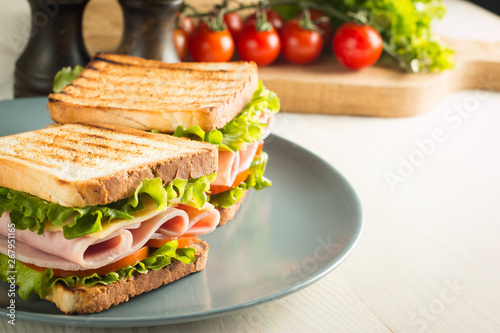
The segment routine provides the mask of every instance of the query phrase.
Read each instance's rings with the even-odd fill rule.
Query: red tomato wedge
[[[117,271],[130,265],[134,265],[138,262],[145,259],[149,253],[149,249],[146,245],[139,250],[124,258],[108,265],[95,269],[75,271],[70,271],[58,269],[52,269],[54,273],[54,276],[62,277],[66,277],[73,276],[82,277],[89,276],[95,273],[99,275],[103,275],[112,272]],[[37,266],[32,264],[23,263],[26,267],[41,272],[45,272],[46,268]]]
[[[181,248],[188,247],[194,243],[197,239],[197,236],[182,236],[177,239],[178,243],[178,248]],[[146,244],[146,245],[151,247],[158,248],[165,244],[167,242],[171,241],[171,239],[168,240],[164,239],[150,239]]]
[[[231,186],[217,185],[211,185],[210,188],[209,194],[211,195],[218,194],[231,189],[232,188],[240,184],[248,178],[249,173],[249,169],[246,169],[238,174],[235,179],[235,180]]]

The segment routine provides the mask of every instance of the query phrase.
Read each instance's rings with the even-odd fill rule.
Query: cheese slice
[[[134,218],[130,220],[126,219],[114,219],[111,223],[105,222],[107,221],[102,222],[102,231],[96,232],[86,235],[86,237],[101,239],[105,238],[117,230],[128,226],[146,221],[161,213],[157,209],[156,202],[148,195],[143,195],[141,198],[141,202],[144,208],[144,209],[134,214]],[[46,221],[44,230],[54,232],[63,232],[63,227],[54,225],[48,221]],[[214,206],[207,202],[200,210],[201,211],[211,210]],[[168,207],[176,207],[180,202],[177,197],[170,201],[171,205]],[[69,224],[74,217],[75,216],[70,216],[64,224]]]
[[[86,235],[88,237],[102,239],[108,236],[115,231],[119,229],[127,226],[145,221],[153,217],[159,213],[157,210],[157,206],[154,200],[150,197],[145,195],[141,198],[141,202],[144,207],[144,209],[134,215],[134,218],[129,220],[127,219],[114,219],[110,224],[106,221],[102,221],[102,230],[98,232],[93,233]],[[63,226],[56,226],[46,220],[45,227],[44,231],[59,232],[63,232]],[[69,224],[74,217],[75,216],[70,216],[64,224]]]

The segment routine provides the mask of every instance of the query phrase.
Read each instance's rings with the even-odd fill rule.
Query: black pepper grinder
[[[83,12],[89,0],[67,0],[63,1],[43,0],[28,0],[31,8],[31,36],[25,49],[16,62],[14,92],[15,97],[44,96],[48,95],[52,90],[54,76],[62,67],[88,64],[90,58],[83,41],[82,26]]]
[[[118,0],[122,9],[123,17],[123,32],[121,41],[117,51],[118,53],[131,55],[156,60],[167,62],[178,62],[180,61],[175,48],[173,37],[175,26],[176,15],[182,6],[184,1],[182,0]]]

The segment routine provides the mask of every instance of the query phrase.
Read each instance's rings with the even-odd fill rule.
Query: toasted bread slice
[[[200,177],[217,171],[218,156],[217,147],[206,143],[164,135],[159,135],[114,125],[97,125],[67,124],[0,138],[0,186],[28,193],[58,204],[69,207],[81,207],[107,204],[131,196],[143,179],[160,177],[165,184],[176,178],[188,179]]]
[[[180,125],[186,128],[196,125],[207,131],[222,127],[236,116],[248,102],[258,86],[257,65],[251,62],[211,63],[178,63],[172,64],[125,55],[105,54],[97,54],[76,79],[59,93],[50,94],[48,105],[52,119],[58,123],[95,122],[115,124],[143,130],[156,129],[163,133],[172,133]]]
[[[52,302],[63,312],[67,314],[76,313],[96,313],[107,309],[113,305],[128,301],[131,297],[156,289],[161,286],[172,282],[195,272],[199,272],[205,268],[209,247],[203,240],[197,240],[193,245],[196,251],[195,257],[196,261],[191,264],[187,264],[174,260],[168,266],[156,271],[152,270],[143,275],[137,274],[129,278],[107,285],[101,285],[97,284],[91,287],[81,286],[69,287],[64,284],[59,282],[55,284],[46,297],[46,299]]]

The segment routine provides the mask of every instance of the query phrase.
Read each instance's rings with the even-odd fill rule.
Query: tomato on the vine
[[[187,56],[188,52],[188,42],[187,37],[185,33],[182,29],[175,29],[174,32],[174,45],[178,56],[180,60],[184,60]]]
[[[382,52],[383,46],[382,38],[376,29],[368,25],[358,25],[354,23],[348,22],[339,27],[335,33],[333,38],[332,47],[334,53],[338,60],[347,67],[353,69],[358,69],[372,65],[379,59]]]
[[[280,13],[272,9],[267,9],[266,12],[267,21],[270,22],[277,32],[279,33],[285,24],[285,20],[283,18]],[[253,20],[256,20],[256,13],[252,14],[246,18],[245,23],[246,24]]]
[[[208,24],[200,24],[195,30],[188,41],[189,51],[193,59],[198,62],[225,62],[231,60],[234,52],[234,43],[230,33],[227,29],[220,31],[215,31],[209,28]]]
[[[258,65],[264,66],[272,63],[279,55],[281,45],[279,36],[275,29],[271,25],[268,30],[258,31],[255,20],[248,22],[241,31],[238,37],[236,44],[237,50],[241,58],[246,61],[253,61]]]
[[[324,45],[329,44],[333,35],[333,31],[332,24],[330,18],[320,11],[315,9],[309,9],[311,19],[322,32],[323,42]],[[314,21],[318,21],[317,23]]]
[[[180,17],[180,13],[178,13],[177,16],[176,28],[182,30],[188,39],[194,30],[195,26],[192,19],[188,16],[184,16]]]
[[[281,33],[281,46],[282,44],[281,52],[283,57],[288,61],[297,64],[307,64],[312,62],[318,58],[321,53],[323,46],[323,40],[321,34],[317,31],[302,27],[297,19],[294,19],[286,23]]]
[[[243,26],[243,21],[241,17],[235,12],[229,12],[223,15],[223,19],[234,41],[236,41],[238,35],[241,30],[242,30]]]

